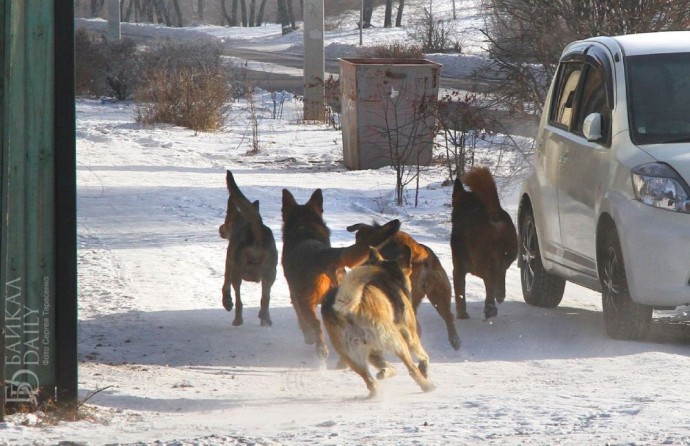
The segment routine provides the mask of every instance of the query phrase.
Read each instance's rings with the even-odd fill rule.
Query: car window
[[[569,129],[571,122],[576,89],[578,84],[582,68],[582,63],[563,63],[559,69],[558,80],[550,114],[550,123]]]
[[[611,113],[610,107],[607,100],[605,77],[604,71],[599,67],[587,64],[582,88],[582,92],[579,99],[577,108],[577,117],[574,129],[576,133],[582,134],[584,121],[586,117],[592,113],[599,113],[602,118],[602,133],[604,141],[608,141],[610,133]]]
[[[627,58],[627,87],[632,140],[638,144],[658,144],[690,141],[690,53],[676,53],[635,56]]]

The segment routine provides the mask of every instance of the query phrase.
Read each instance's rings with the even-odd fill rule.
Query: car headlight
[[[690,203],[687,183],[682,178],[676,171],[667,164],[659,163],[650,163],[635,167],[632,171],[632,180],[635,196],[641,202],[648,205],[668,210],[679,212],[690,213]]]

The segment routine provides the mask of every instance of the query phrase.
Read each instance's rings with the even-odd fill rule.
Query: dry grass
[[[425,57],[421,46],[413,44],[409,44],[399,41],[395,41],[390,43],[382,44],[377,45],[361,49],[358,53],[359,57],[368,58],[384,58],[407,59],[419,59]]]
[[[135,94],[137,105],[135,119],[144,124],[166,123],[186,127],[196,131],[215,131],[222,127],[227,116],[232,98],[233,87],[231,83],[229,68],[221,63],[220,50],[216,47],[203,44],[164,45],[148,55],[143,76],[145,80]]]

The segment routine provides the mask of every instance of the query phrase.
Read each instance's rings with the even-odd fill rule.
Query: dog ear
[[[256,200],[252,203],[257,212],[260,212],[260,204],[259,200]]]
[[[359,223],[357,224],[351,225],[346,228],[347,231],[350,232],[355,232],[368,226],[369,225],[367,225],[363,223]]]
[[[283,189],[282,194],[282,213],[284,218],[286,214],[297,206],[297,204],[294,197],[287,189]]]
[[[323,214],[323,199],[322,190],[319,188],[314,191],[311,197],[306,204],[314,208],[321,214]]]
[[[374,265],[378,264],[384,260],[384,259],[379,252],[375,247],[370,247],[369,250],[369,255],[368,262],[369,264]]]
[[[454,201],[461,195],[466,192],[464,188],[464,186],[459,176],[456,176],[456,178],[454,184],[452,196],[452,200]]]

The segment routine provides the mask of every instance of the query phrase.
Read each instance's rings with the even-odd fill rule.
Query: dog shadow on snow
[[[314,353],[313,346],[305,345],[292,307],[271,307],[273,322],[272,327],[260,327],[258,303],[249,301],[245,307],[245,324],[239,327],[232,327],[232,314],[222,308],[176,311],[146,312],[130,312],[79,321],[78,352],[80,363],[93,363],[127,367],[166,366],[198,370],[202,373],[244,375],[250,377],[257,374],[278,374],[297,379],[322,365]],[[601,312],[563,306],[553,309],[536,308],[519,301],[508,300],[502,304],[500,316],[486,321],[482,317],[484,301],[470,301],[467,308],[472,319],[455,321],[462,343],[460,350],[456,351],[449,345],[445,324],[428,302],[423,301],[417,312],[423,345],[430,355],[432,364],[492,361],[520,361],[625,356],[651,351],[690,355],[690,317],[679,313],[662,315],[654,320],[650,334],[644,341],[616,341],[606,336]],[[149,395],[142,397],[118,393],[114,390],[103,390],[96,398],[99,404],[136,410],[177,411],[187,412],[233,407],[237,405],[260,405],[270,403],[261,399],[229,401],[213,398],[181,398],[177,409],[174,401]],[[327,369],[334,369],[338,357],[329,342],[330,355],[326,365]],[[301,395],[300,401],[317,403],[328,396]],[[284,404],[295,404],[295,397],[286,397]],[[282,404],[279,398],[271,398],[270,405]],[[81,389],[84,396],[97,389]]]
[[[292,307],[272,307],[271,312],[274,322],[271,327],[260,327],[258,303],[249,299],[245,306],[245,323],[237,328],[232,326],[233,315],[222,308],[155,312],[130,312],[79,321],[79,360],[100,363],[178,366],[312,368],[320,364],[312,347],[304,342]],[[483,301],[469,301],[468,308],[471,320],[454,320],[462,343],[459,351],[455,351],[448,342],[445,324],[427,300],[421,303],[417,316],[421,331],[422,343],[434,362],[496,361],[562,359],[621,356],[653,351],[690,355],[690,315],[684,317],[679,312],[655,317],[650,333],[644,341],[617,341],[606,336],[601,311],[563,306],[553,309],[536,308],[514,299],[502,303],[500,315],[487,321],[482,318]],[[329,343],[330,354],[326,365],[331,368],[337,361],[337,355]]]

